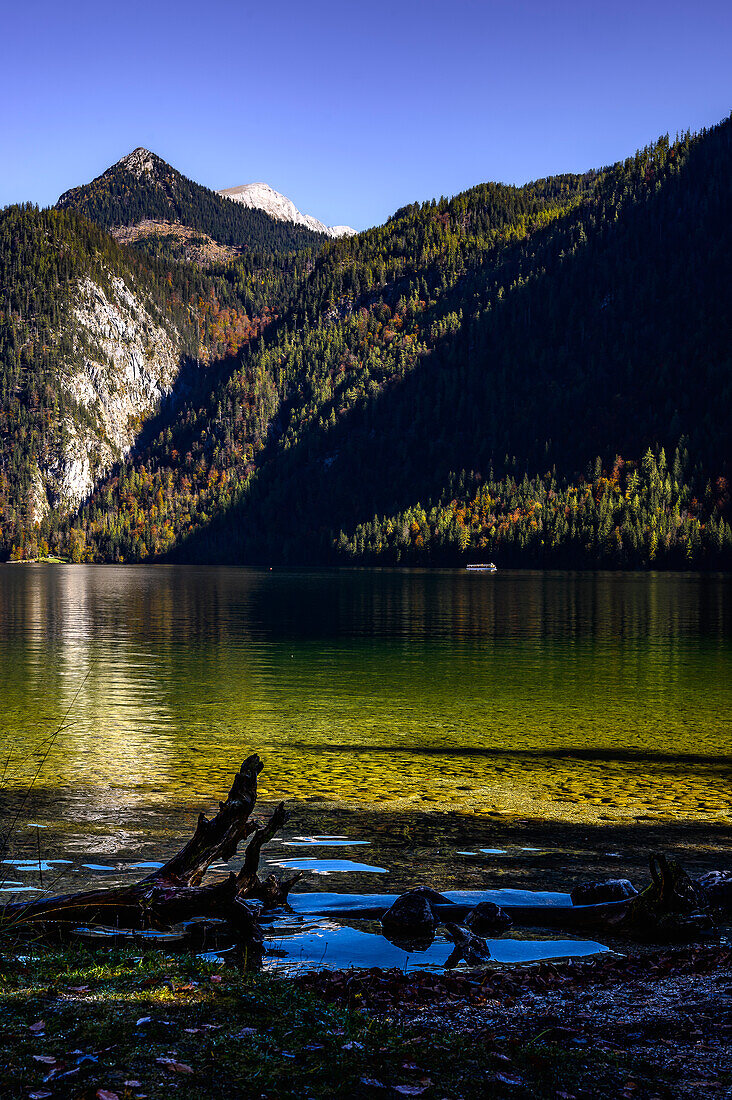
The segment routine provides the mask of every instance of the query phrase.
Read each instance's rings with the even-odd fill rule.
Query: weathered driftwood
[[[664,938],[691,935],[710,927],[712,923],[705,891],[691,880],[676,861],[666,855],[655,855],[650,858],[651,882],[643,892],[619,900],[586,905],[556,906],[515,905],[505,904],[500,908],[518,927],[537,927],[571,931],[603,931],[640,938],[658,936]],[[462,923],[475,906],[463,903],[443,903],[430,901],[431,910],[438,922]],[[329,917],[380,918],[385,914],[383,908],[366,906],[355,908],[327,910]]]
[[[486,940],[469,929],[454,923],[448,922],[445,926],[446,935],[454,943],[454,949],[445,964],[446,969],[451,969],[462,961],[471,966],[480,966],[492,957]]]
[[[164,930],[196,918],[225,919],[238,941],[252,944],[261,942],[261,933],[256,918],[256,909],[246,903],[256,900],[264,909],[285,903],[289,891],[301,873],[279,879],[274,876],[261,880],[258,871],[261,848],[284,824],[287,816],[283,804],[279,805],[265,825],[251,820],[257,797],[257,777],[263,766],[256,753],[245,760],[235,778],[228,796],[211,820],[200,814],[194,834],[187,844],[160,868],[134,884],[107,889],[50,897],[9,904],[0,908],[0,926],[47,922],[68,922],[132,930]],[[236,854],[239,844],[249,838],[240,870],[203,884],[205,874],[215,861],[228,861]]]
[[[165,942],[189,942],[201,934],[201,926],[224,923],[235,942],[261,947],[262,931],[257,918],[261,911],[286,905],[288,892],[303,872],[280,878],[272,875],[262,880],[258,874],[261,849],[286,823],[284,804],[279,805],[265,825],[251,820],[257,797],[257,778],[263,766],[256,753],[245,760],[235,778],[227,798],[211,821],[201,814],[191,840],[163,866],[132,885],[13,903],[0,907],[0,927],[39,925],[67,929],[79,924],[98,930],[135,932],[156,931],[174,933]],[[329,918],[382,918],[384,934],[394,942],[432,941],[437,923],[444,923],[458,953],[477,957],[482,941],[477,932],[499,934],[511,925],[579,931],[597,930],[640,937],[691,935],[711,925],[710,896],[715,888],[721,897],[716,903],[726,903],[730,885],[728,876],[720,876],[725,881],[695,884],[673,859],[659,854],[650,858],[651,884],[642,892],[613,901],[569,906],[505,905],[501,908],[454,903],[429,888],[420,887],[398,898],[390,908],[367,906],[328,910]],[[231,860],[243,840],[248,840],[239,871],[204,882],[204,877],[214,862]],[[467,928],[461,926],[471,912]]]

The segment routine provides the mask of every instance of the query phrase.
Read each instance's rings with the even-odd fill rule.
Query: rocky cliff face
[[[96,481],[130,450],[144,420],[156,411],[164,397],[170,393],[179,370],[180,337],[173,324],[163,322],[153,304],[135,295],[120,277],[111,276],[104,287],[88,278],[79,281],[72,316],[74,353],[72,362],[62,365],[61,382],[71,409],[55,428],[50,461],[35,471],[33,509],[38,520],[52,507],[67,511],[77,506],[91,491]]]

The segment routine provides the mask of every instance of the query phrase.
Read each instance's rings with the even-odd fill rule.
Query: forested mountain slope
[[[218,244],[247,251],[284,252],[315,246],[326,238],[303,226],[277,220],[259,209],[251,209],[231,201],[185,177],[155,154],[143,148],[137,148],[91,182],[65,192],[58,200],[59,209],[74,209],[107,230],[138,226],[138,237],[174,235],[176,224],[199,231]]]
[[[98,491],[59,541],[71,538],[89,559],[132,560],[171,553],[179,560],[290,563],[336,560],[453,561],[496,555],[501,561],[588,564],[718,564],[729,559],[729,418],[732,410],[730,348],[730,123],[654,145],[624,162],[583,176],[556,177],[519,188],[483,184],[453,199],[404,208],[383,227],[324,246],[281,319],[243,351],[241,366],[202,403],[189,403],[149,446]]]
[[[0,422],[0,556],[26,557],[45,552],[69,509],[77,507],[114,464],[144,439],[154,419],[172,418],[181,394],[205,395],[217,377],[227,377],[241,348],[271,324],[297,291],[325,237],[299,227],[284,226],[260,211],[241,209],[187,179],[146,150],[136,150],[90,185],[68,192],[53,211],[13,206],[0,213]],[[202,226],[237,244],[222,246],[194,226]],[[141,214],[180,220],[134,224]],[[104,229],[115,226],[113,235],[132,246],[122,249]]]

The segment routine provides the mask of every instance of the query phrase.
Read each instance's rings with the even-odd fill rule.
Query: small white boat
[[[491,562],[492,563],[469,564],[464,568],[469,571],[479,571],[492,573],[497,572],[497,566]]]

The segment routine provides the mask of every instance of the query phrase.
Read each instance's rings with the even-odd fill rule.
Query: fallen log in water
[[[512,918],[514,925],[526,927],[536,927],[578,929],[596,927],[608,927],[619,921],[627,912],[627,901],[583,906],[521,905],[502,904],[501,909]],[[325,914],[330,919],[381,919],[387,911],[383,905],[373,906],[365,904],[340,908],[329,906]],[[430,905],[438,923],[463,921],[475,908],[475,903],[449,902]],[[314,912],[308,915],[318,915]]]
[[[620,900],[584,905],[551,906],[502,904],[501,909],[517,927],[534,927],[570,931],[602,931],[639,938],[658,936],[668,938],[695,934],[712,926],[712,919],[704,889],[693,882],[676,861],[665,855],[653,855],[650,859],[651,883],[641,892]],[[475,903],[456,903],[445,900],[439,901],[436,895],[428,901],[436,922],[458,924],[475,910]],[[328,907],[328,918],[381,919],[387,913],[383,906],[364,905],[340,909]],[[410,930],[405,926],[401,930],[402,937]],[[396,901],[388,913],[398,908]],[[405,898],[417,892],[412,890]]]
[[[13,903],[0,907],[0,928],[40,923],[80,923],[112,929],[165,931],[182,922],[200,918],[224,919],[238,942],[250,945],[261,944],[262,936],[257,919],[257,908],[246,903],[256,900],[264,909],[284,904],[289,890],[302,872],[279,879],[273,875],[262,880],[258,873],[261,847],[281,829],[287,818],[283,803],[279,805],[265,825],[251,820],[257,796],[257,778],[263,765],[255,753],[241,765],[226,800],[211,820],[200,814],[193,837],[163,866],[139,881],[130,885]],[[228,861],[236,854],[239,844],[249,837],[239,871],[203,884],[204,875],[215,861]]]
[[[164,932],[167,942],[187,943],[205,935],[207,925],[225,925],[235,942],[261,950],[263,935],[259,920],[260,911],[285,906],[290,889],[303,872],[281,878],[271,875],[262,881],[258,872],[262,846],[282,828],[288,818],[281,802],[265,825],[251,820],[257,797],[257,778],[263,766],[256,753],[243,762],[226,800],[211,821],[201,814],[191,840],[165,864],[134,884],[12,903],[0,907],[0,929],[28,925],[68,931],[75,929],[82,937],[103,939],[118,932]],[[643,892],[617,900],[584,905],[559,906],[503,905],[500,910],[502,924],[576,931],[604,931],[638,937],[691,935],[712,925],[706,884],[693,882],[673,859],[659,854],[650,858],[651,882]],[[433,933],[438,922],[447,925],[457,950],[467,946],[475,954],[477,938],[472,930],[458,927],[476,905],[454,903],[429,888],[420,887],[397,899],[388,910],[383,904],[327,909],[328,918],[384,919],[384,931],[394,943]],[[230,861],[245,838],[248,842],[239,871],[203,884],[206,873],[215,861]],[[150,945],[161,942],[159,937],[149,936]],[[712,885],[724,892],[726,881]]]

